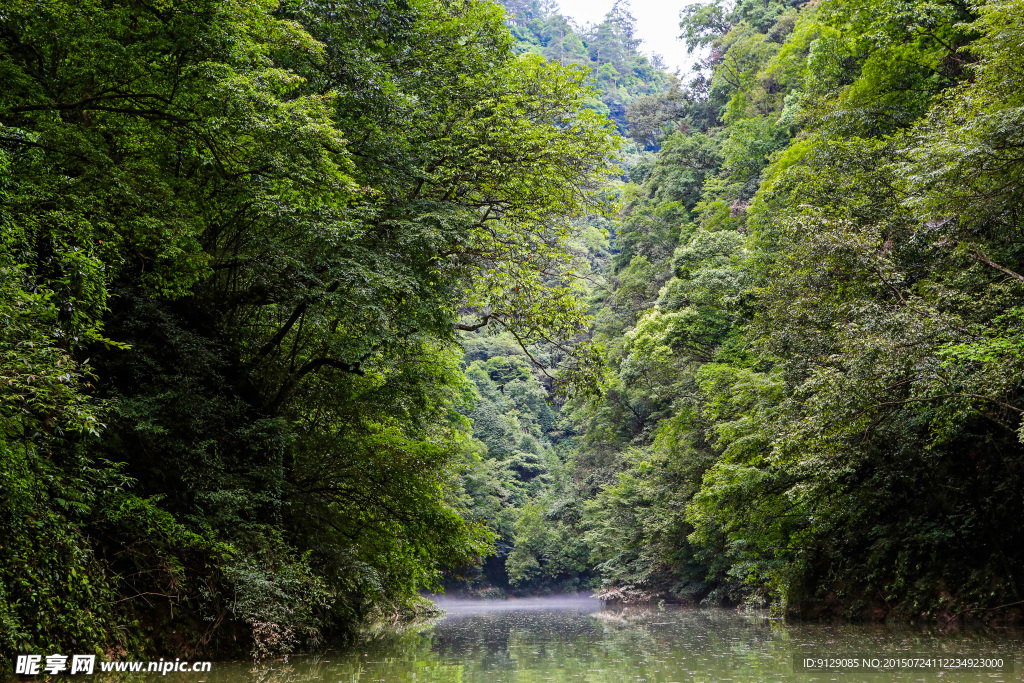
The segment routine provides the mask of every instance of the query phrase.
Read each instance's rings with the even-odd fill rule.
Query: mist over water
[[[424,596],[445,610],[448,620],[483,613],[495,613],[517,611],[561,611],[586,614],[600,611],[604,604],[596,598],[577,595],[562,595],[526,598],[512,598],[505,600],[489,600],[469,599],[440,594]]]

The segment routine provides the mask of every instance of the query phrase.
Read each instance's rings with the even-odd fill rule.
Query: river
[[[540,599],[479,602],[439,601],[448,615],[430,626],[377,638],[352,651],[291,658],[250,671],[251,665],[216,664],[204,683],[297,683],[400,682],[488,683],[556,681],[678,683],[801,681],[838,681],[842,683],[894,681],[978,682],[1020,681],[1023,649],[1018,633],[972,631],[943,636],[904,626],[785,623],[729,610],[680,608],[606,609],[595,599]],[[1003,669],[961,670],[933,668],[940,660],[1002,660]],[[844,671],[801,670],[801,661],[832,657],[857,665]],[[913,659],[932,668],[874,669],[896,659]]]

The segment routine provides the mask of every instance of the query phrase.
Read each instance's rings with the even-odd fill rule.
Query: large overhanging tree
[[[583,73],[514,54],[500,9],[481,2],[279,2],[98,0],[85,2],[0,3],[0,141],[5,199],[3,256],[17,272],[21,289],[52,305],[56,332],[46,343],[68,355],[68,381],[83,398],[106,402],[108,428],[77,446],[57,422],[58,406],[15,393],[3,406],[35,416],[37,430],[4,436],[46,445],[72,482],[83,465],[70,451],[118,463],[139,485],[75,511],[75,522],[101,531],[103,565],[120,574],[119,592],[168,596],[172,609],[206,621],[199,645],[209,643],[226,618],[314,632],[313,599],[358,612],[382,595],[402,595],[432,580],[440,566],[464,563],[486,548],[487,533],[464,523],[451,489],[465,428],[456,408],[464,391],[456,342],[459,329],[499,324],[529,348],[540,341],[559,347],[568,387],[594,386],[597,366],[567,244],[572,216],[600,209],[599,183],[610,171],[614,141],[608,124],[581,105],[589,94]],[[145,568],[173,550],[163,510],[207,540],[156,572]],[[248,596],[230,606],[218,597],[218,580]],[[127,509],[143,542],[126,542]],[[56,639],[84,635],[55,627],[39,637]],[[5,359],[4,374],[29,374]],[[129,504],[159,492],[162,499]]]

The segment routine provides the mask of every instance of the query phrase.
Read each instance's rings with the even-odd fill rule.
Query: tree
[[[194,1],[151,7],[130,2],[10,6],[0,11],[0,68],[11,85],[0,96],[4,204],[3,267],[17,276],[2,309],[32,323],[4,342],[3,359],[45,368],[49,394],[10,384],[11,407],[34,401],[47,433],[29,430],[24,481],[48,459],[79,492],[73,515],[50,515],[77,524],[76,547],[95,558],[93,580],[108,582],[115,617],[91,631],[47,623],[4,640],[7,651],[24,642],[210,651],[231,647],[227,633],[246,626],[257,654],[349,629],[375,609],[406,607],[420,587],[435,586],[442,569],[472,565],[491,543],[491,531],[466,511],[460,474],[475,452],[461,408],[471,395],[456,344],[459,327],[499,323],[542,363],[537,341],[557,346],[566,388],[594,386],[597,350],[585,339],[586,315],[573,275],[572,216],[599,207],[598,184],[611,170],[609,124],[582,106],[590,95],[582,74],[530,56],[516,57],[499,8],[478,2],[293,5]],[[184,624],[188,639],[153,643],[141,628]],[[17,509],[57,510],[61,503],[37,486]],[[57,401],[86,436],[58,431]],[[41,346],[26,346],[54,321],[58,334]],[[161,595],[155,611],[138,608],[140,595]],[[3,609],[28,610],[20,592],[5,600]],[[5,577],[22,566],[5,555]],[[26,578],[18,592],[42,587]]]

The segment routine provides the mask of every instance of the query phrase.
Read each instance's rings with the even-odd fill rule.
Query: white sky
[[[684,82],[689,79],[685,77],[698,56],[697,50],[691,55],[687,53],[684,42],[676,39],[680,32],[679,25],[679,13],[682,8],[694,0],[631,0],[631,11],[637,21],[637,34],[643,41],[640,47],[640,51],[650,56],[653,52],[661,54],[670,72],[678,67],[684,72]],[[562,14],[573,19],[582,26],[587,24],[600,22],[613,5],[615,0],[557,0]]]

